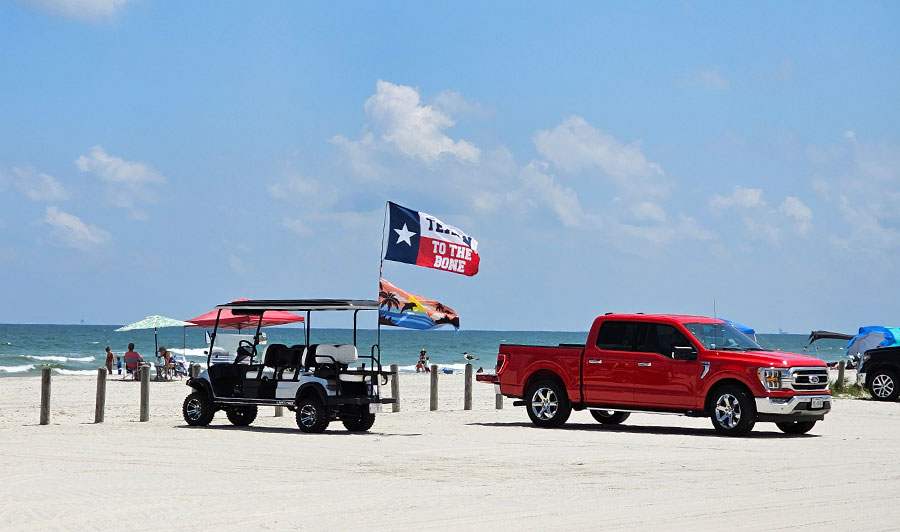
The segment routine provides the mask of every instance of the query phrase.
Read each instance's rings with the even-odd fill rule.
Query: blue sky
[[[900,262],[900,5],[893,3],[796,2],[737,5],[716,3],[435,3],[163,2],[155,0],[33,0],[0,4],[0,322],[125,323],[152,313],[187,319],[231,298],[375,297],[385,200],[434,215],[478,238],[482,272],[472,278],[387,262],[384,277],[406,290],[443,301],[460,312],[463,329],[585,329],[593,316],[608,311],[713,314],[741,322],[763,331],[853,330],[863,324],[897,325],[900,315],[896,283]]]

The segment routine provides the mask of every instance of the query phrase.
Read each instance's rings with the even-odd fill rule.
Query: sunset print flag
[[[413,329],[428,329],[448,324],[459,330],[459,317],[454,310],[434,300],[427,299],[415,294],[409,293],[396,287],[385,279],[381,279],[379,293],[379,320],[382,325],[396,326]]]
[[[457,228],[448,225],[428,214],[411,210],[389,201],[389,226],[387,240],[386,260],[401,262],[472,276],[477,275],[480,260],[477,250],[477,241]]]

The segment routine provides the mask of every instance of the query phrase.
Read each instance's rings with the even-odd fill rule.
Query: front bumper
[[[760,421],[778,421],[823,419],[825,414],[830,413],[832,397],[827,394],[824,395],[799,395],[788,398],[755,397],[757,414]],[[814,399],[822,399],[822,407],[813,409],[811,405]]]

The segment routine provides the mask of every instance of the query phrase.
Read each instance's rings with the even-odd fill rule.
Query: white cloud
[[[96,20],[112,18],[119,9],[133,0],[23,0],[27,3],[37,8],[60,15],[72,18],[86,20]]]
[[[662,191],[662,183],[657,179],[664,174],[661,165],[648,161],[641,151],[640,142],[624,144],[608,134],[592,126],[579,116],[571,116],[563,121],[554,130],[540,130],[534,136],[534,141],[539,153],[563,171],[570,172],[578,172],[593,168],[598,168],[611,178],[621,189],[648,193],[658,193]]]
[[[686,87],[710,90],[716,90],[721,91],[728,90],[731,86],[729,80],[723,75],[722,75],[717,67],[713,67],[692,72],[676,80],[676,85]]]
[[[360,141],[350,141],[340,134],[329,140],[341,148],[349,158],[353,167],[365,177],[376,177],[378,168],[373,152],[384,152],[395,151],[409,158],[421,160],[430,165],[447,158],[467,163],[479,163],[482,150],[466,140],[455,140],[444,134],[444,130],[455,124],[450,115],[430,105],[423,105],[417,89],[380,80],[376,83],[376,92],[365,103],[365,109],[368,116],[367,131]]]
[[[801,235],[806,235],[811,225],[813,215],[811,209],[805,205],[802,201],[797,198],[792,196],[787,196],[778,209],[781,213],[791,218],[795,221],[797,232]]]
[[[749,208],[759,206],[763,204],[762,195],[762,189],[745,188],[739,185],[735,185],[731,194],[727,196],[715,195],[712,197],[709,203],[714,210],[724,210],[732,207]]]
[[[52,235],[59,244],[68,247],[85,250],[107,243],[110,239],[110,233],[98,227],[84,223],[80,218],[72,214],[61,211],[56,207],[52,206],[46,208],[45,215],[43,222],[50,226]]]
[[[266,189],[270,196],[276,199],[306,203],[308,203],[311,198],[315,198],[316,204],[320,207],[326,207],[335,203],[339,196],[338,190],[332,186],[326,185],[319,181],[298,176],[291,176],[277,183],[267,185]]]
[[[721,214],[726,212],[740,220],[749,238],[756,238],[776,243],[782,240],[785,228],[793,229],[794,233],[800,236],[806,236],[811,226],[813,215],[812,210],[798,198],[788,195],[777,209],[770,206],[763,196],[763,190],[735,185],[730,195],[714,195],[709,201],[709,207],[714,213]]]
[[[299,235],[308,235],[312,233],[312,231],[307,224],[306,224],[300,219],[284,217],[282,221],[282,225],[293,232]]]
[[[851,129],[844,132],[843,135],[844,138],[851,141],[855,141],[856,137],[855,131]]]
[[[127,161],[119,157],[107,154],[102,146],[96,145],[90,149],[89,154],[79,156],[75,163],[80,171],[93,174],[106,184],[106,195],[108,200],[113,206],[129,210],[129,216],[135,220],[148,220],[148,214],[136,206],[141,203],[157,203],[159,199],[153,187],[167,182],[166,178],[160,174],[150,166],[140,162]]]
[[[459,91],[452,90],[450,91],[443,91],[434,97],[433,106],[439,110],[450,115],[460,116],[460,115],[480,117],[485,117],[490,114],[480,103],[473,101],[466,100]]]
[[[522,171],[522,181],[532,200],[543,204],[551,209],[563,225],[570,227],[579,227],[587,220],[576,193],[570,188],[559,185],[553,176],[547,173],[547,164],[539,161],[532,161]]]
[[[59,201],[68,199],[68,195],[65,189],[61,183],[51,176],[44,173],[40,173],[31,168],[13,168],[12,171],[14,175],[13,181],[18,189],[30,199],[34,201]]]
[[[642,201],[632,206],[631,211],[632,216],[636,219],[641,221],[666,222],[666,215],[665,211],[661,206],[654,202]]]
[[[134,184],[152,184],[165,183],[166,179],[154,170],[143,163],[126,161],[118,157],[108,155],[100,144],[90,148],[89,155],[81,155],[76,161],[76,166],[83,172],[92,172],[103,180],[111,183]]]
[[[250,274],[251,270],[241,257],[234,255],[229,255],[228,259],[228,263],[231,269],[236,273],[240,275],[245,275]]]

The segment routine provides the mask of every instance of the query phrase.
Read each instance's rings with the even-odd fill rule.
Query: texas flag
[[[389,201],[389,226],[385,259],[401,262],[473,276],[477,274],[480,260],[477,251],[477,241],[457,228],[445,224],[435,217],[423,212],[414,211]]]

